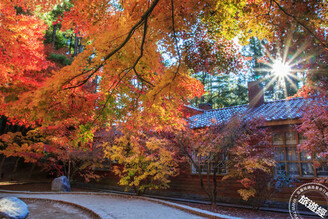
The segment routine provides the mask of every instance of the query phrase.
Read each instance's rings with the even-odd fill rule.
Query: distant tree
[[[243,78],[242,74],[233,74],[235,73],[227,74],[211,74],[204,72],[202,72],[195,75],[196,78],[201,81],[204,85],[205,94],[199,98],[197,97],[192,100],[191,99],[191,103],[196,106],[203,103],[208,103],[212,104],[213,109],[233,106],[247,104],[248,102],[248,93],[245,80]]]
[[[70,31],[66,31],[64,32],[60,31],[61,27],[61,23],[62,17],[63,17],[65,12],[69,11],[69,9],[73,6],[68,0],[64,0],[61,4],[56,5],[54,9],[51,11],[47,13],[45,13],[41,15],[44,19],[44,21],[48,24],[49,28],[46,32],[45,38],[45,42],[46,44],[51,43],[53,48],[58,49],[60,49],[66,47],[67,43],[67,39],[65,39],[65,35],[69,36]]]

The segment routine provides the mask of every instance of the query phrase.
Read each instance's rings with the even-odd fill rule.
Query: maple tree
[[[86,170],[88,166],[91,168],[98,162],[94,162],[97,156],[89,156],[87,161],[82,160],[86,150],[90,152],[90,132],[86,131],[81,133],[85,126],[86,122],[91,120],[93,116],[87,116],[93,112],[88,110],[94,108],[95,98],[94,89],[86,87],[73,90],[66,94],[67,99],[63,95],[59,95],[65,100],[58,99],[47,106],[48,108],[43,115],[39,114],[39,110],[29,105],[34,92],[44,86],[45,81],[60,68],[47,60],[46,56],[48,52],[43,43],[44,36],[44,32],[47,27],[41,19],[33,14],[34,10],[40,11],[38,7],[42,6],[42,10],[50,10],[55,5],[56,1],[16,1],[11,3],[5,2],[1,2],[1,7],[2,11],[1,18],[1,70],[2,80],[0,84],[1,100],[1,114],[8,118],[8,125],[16,124],[34,129],[27,132],[6,133],[1,136],[3,144],[7,146],[0,152],[8,157],[12,156],[20,158],[24,158],[24,162],[37,163],[46,168],[54,168],[57,174],[63,173],[68,165],[72,163],[72,174],[76,171],[74,167],[75,162],[79,162],[84,172],[83,174],[90,176]],[[74,117],[74,111],[79,112],[80,117]],[[37,134],[41,138],[34,138]],[[24,96],[30,97],[24,100]],[[19,160],[18,158],[15,163],[18,164]],[[49,162],[43,162],[45,158]]]
[[[265,39],[271,41],[277,40],[277,37],[282,36],[290,30],[295,29],[295,27],[303,30],[303,36],[310,35],[314,38],[319,45],[327,48],[323,31],[327,24],[326,21],[327,17],[325,15],[327,8],[327,3],[324,1],[314,1],[310,0],[299,2],[301,1],[286,1],[274,0],[270,1],[260,0],[242,0],[237,2],[232,0],[225,1],[217,1],[216,10],[212,12],[212,16],[209,18],[208,23],[212,28],[213,33],[225,35],[230,38],[237,37],[245,44],[249,38],[254,36],[260,39]],[[215,22],[218,20],[222,20],[222,22]]]
[[[186,129],[179,132],[177,131],[174,133],[175,137],[172,144],[176,145],[176,149],[182,157],[184,157],[195,169],[199,177],[201,187],[205,192],[213,205],[216,203],[217,193],[217,180],[216,176],[219,171],[219,167],[227,164],[225,162],[227,158],[230,145],[223,145],[223,134],[219,132],[221,131],[222,127],[217,127],[207,128],[199,130],[194,130],[186,127]],[[206,173],[206,181],[205,183],[202,174]]]
[[[261,186],[266,186],[266,183],[262,182],[258,183],[260,178],[266,174],[273,175],[272,171],[275,164],[272,154],[273,150],[270,143],[271,141],[270,135],[265,128],[261,128],[263,121],[259,119],[255,119],[250,121],[237,120],[233,127],[240,123],[241,131],[239,131],[232,141],[235,147],[231,148],[230,155],[231,155],[230,170],[228,174],[224,179],[232,178],[239,179],[239,182],[243,185],[244,189],[239,189],[238,192],[244,200],[248,200],[252,196],[254,197],[257,191],[257,184],[261,184]]]
[[[72,143],[68,146],[66,141],[62,143],[57,142],[59,136],[56,136],[47,129],[47,132],[37,127],[36,129],[30,130],[25,133],[19,132],[9,132],[0,136],[0,143],[1,149],[0,153],[4,155],[3,159],[6,157],[16,157],[15,165],[13,169],[13,174],[15,174],[20,160],[23,159],[25,163],[31,163],[32,167],[31,172],[36,166],[40,166],[44,170],[57,176],[65,174],[71,179],[79,177],[87,181],[91,179],[97,179],[100,177],[93,172],[93,168],[101,165],[99,161],[100,153],[96,152],[91,152],[90,147],[90,143],[83,146],[85,147],[78,147]],[[2,167],[0,165],[0,173]]]
[[[84,57],[79,58],[72,67],[66,68],[60,71],[56,76],[51,78],[54,84],[49,82],[47,85],[48,89],[56,90],[61,86],[65,85],[69,87],[68,83],[72,83],[72,86],[81,85],[77,82],[85,82],[85,80],[95,76],[96,73],[108,75],[107,69],[113,69],[112,66],[119,70],[121,76],[133,78],[134,76],[139,81],[147,85],[148,89],[155,90],[148,82],[153,84],[149,78],[151,74],[146,77],[141,76],[145,70],[140,73],[135,67],[141,65],[139,62],[143,55],[150,51],[152,46],[157,49],[154,43],[162,42],[163,46],[168,53],[182,55],[179,51],[176,39],[191,38],[186,27],[192,25],[199,25],[198,15],[203,16],[204,20],[214,25],[213,32],[220,30],[218,36],[222,35],[230,37],[233,31],[235,36],[241,31],[248,33],[247,37],[255,34],[269,38],[273,28],[268,16],[263,16],[266,25],[261,30],[258,24],[260,20],[255,21],[250,18],[262,13],[266,8],[273,11],[276,19],[282,22],[288,19],[297,20],[285,13],[285,16],[279,16],[285,12],[282,10],[273,10],[274,6],[280,8],[279,2],[275,1],[265,4],[256,4],[262,1],[241,1],[233,7],[234,2],[230,1],[222,2],[213,2],[211,1],[195,4],[191,1],[185,2],[171,2],[171,6],[160,1],[154,1],[150,4],[133,3],[135,1],[125,1],[124,3],[116,5],[103,1],[94,2],[84,1],[72,1],[73,7],[69,12],[65,13],[63,20],[63,24],[64,28],[72,28],[76,29],[91,42],[90,47],[85,53]],[[126,60],[130,60],[134,57],[132,64],[127,62],[121,63],[117,61],[124,58],[121,54],[113,65],[107,64],[109,59],[113,57],[119,50],[129,51],[128,47],[132,51],[129,56],[125,56]],[[83,64],[90,69],[84,70],[78,63],[84,62],[92,56],[96,56],[92,58],[92,64]],[[320,22],[320,17],[311,9],[306,16],[316,18]],[[222,11],[229,7],[229,14],[228,18],[218,19],[223,15]],[[123,36],[114,34],[127,32],[127,37],[121,41],[117,39],[125,37]],[[107,84],[106,80],[111,80],[111,77],[103,77],[100,84]],[[131,43],[132,39],[140,40],[138,44]],[[140,54],[135,50],[136,46],[141,47]],[[161,86],[168,87],[167,83],[163,83],[157,90],[161,90]],[[177,76],[171,72],[171,78],[167,76],[167,80]],[[298,7],[304,8],[304,4],[297,4]],[[125,69],[130,70],[129,73],[121,71]],[[237,25],[242,24],[237,28],[230,28]],[[220,28],[215,28],[217,24],[221,25]],[[158,18],[168,18],[163,21]],[[323,12],[324,8],[320,9],[320,13]],[[150,57],[159,57],[157,54]],[[238,13],[240,9],[244,13]],[[110,50],[115,47],[117,45],[117,49]],[[217,11],[210,11],[215,8]],[[127,26],[122,25],[123,21]],[[237,18],[240,22],[235,22]],[[152,65],[147,65],[148,69]],[[75,71],[68,70],[73,68]],[[86,10],[77,10],[81,8]],[[239,15],[234,17],[235,13]],[[156,54],[153,48],[152,52]],[[94,68],[94,71],[88,70]],[[148,43],[146,47],[144,43]],[[155,65],[153,69],[157,69]],[[220,20],[225,21],[220,23]],[[106,99],[105,102],[110,101]]]
[[[230,120],[213,126],[195,130],[188,128],[180,132],[175,132],[175,137],[172,141],[180,155],[184,157],[192,165],[199,177],[201,187],[207,194],[212,204],[216,204],[217,194],[217,174],[222,173],[228,173],[222,180],[230,178],[238,179],[244,188],[237,191],[245,200],[259,192],[255,185],[259,175],[255,174],[257,172],[267,173],[268,172],[272,173],[272,167],[276,164],[270,150],[269,136],[265,129],[261,127],[262,120],[258,119],[248,120],[241,115],[236,115]]]
[[[29,122],[42,121],[42,126],[68,118],[92,118],[91,113],[95,112],[97,116],[94,121],[100,116],[111,122],[119,122],[127,112],[132,111],[131,119],[136,115],[140,118],[150,112],[155,111],[151,118],[158,119],[157,112],[157,107],[168,110],[169,104],[172,111],[184,103],[196,92],[201,93],[201,85],[197,84],[196,80],[191,78],[185,67],[181,64],[176,64],[169,67],[164,67],[156,43],[164,38],[154,34],[146,40],[147,32],[156,33],[151,29],[152,25],[148,28],[148,17],[159,1],[154,1],[139,22],[139,15],[143,14],[142,10],[148,5],[126,3],[126,10],[119,12],[127,15],[113,16],[114,11],[119,10],[110,4],[103,12],[106,16],[96,17],[100,21],[92,23],[90,16],[96,16],[97,13],[83,14],[89,11],[78,11],[77,8],[84,8],[92,10],[97,9],[92,7],[85,2],[73,1],[74,7],[64,16],[63,28],[80,28],[79,32],[88,39],[91,44],[86,46],[85,51],[76,58],[72,64],[63,68],[56,72],[52,72],[39,89],[24,90],[16,101],[11,101],[4,104],[3,114],[11,118],[16,117],[21,121]],[[85,84],[89,78],[95,80],[96,73],[101,79],[98,87],[99,93],[89,95],[80,85]],[[138,25],[132,28],[131,32],[123,43],[118,39],[113,41],[136,20]],[[132,12],[128,9],[135,6],[140,8]],[[111,64],[107,64],[108,59],[115,56]],[[141,57],[146,54],[153,58],[149,59]],[[175,41],[172,36],[165,36],[171,41]],[[166,102],[167,97],[171,99],[172,105]],[[78,107],[78,103],[83,104],[83,109]],[[118,49],[108,52],[117,45]],[[141,45],[141,51],[134,50]],[[162,28],[166,28],[166,24],[161,24]],[[117,31],[111,31],[116,26]],[[45,80],[38,80],[39,84]],[[130,17],[129,21],[123,20]],[[175,117],[177,112],[172,112]],[[121,24],[126,23],[127,27]],[[137,10],[141,10],[138,15]],[[168,21],[171,25],[173,21]],[[107,28],[109,24],[112,28]],[[183,101],[179,98],[183,96]],[[109,23],[106,19],[110,19]]]
[[[303,112],[302,123],[298,127],[298,131],[304,136],[304,140],[299,147],[302,152],[307,154],[315,159],[314,165],[317,167],[327,164],[321,162],[327,160],[328,151],[327,148],[327,137],[328,123],[327,116],[328,110],[326,98],[325,96],[317,96],[312,99],[308,100],[310,104],[305,108]]]
[[[237,120],[237,124],[241,126],[242,129],[237,138],[233,140],[234,144],[230,151],[230,160],[228,166],[229,170],[227,175],[223,177],[223,180],[232,179],[238,180],[242,187],[237,192],[239,193],[243,200],[248,201],[254,209],[257,209],[263,205],[275,192],[280,191],[284,187],[293,187],[296,180],[292,177],[287,176],[286,172],[275,173],[276,162],[274,156],[274,149],[271,143],[271,133],[269,128],[264,128],[264,120],[260,118],[254,118],[251,120]]]
[[[44,155],[44,146],[42,142],[44,140],[42,136],[40,136],[38,132],[34,130],[30,130],[24,135],[20,132],[9,132],[0,136],[1,154],[5,155],[5,157],[17,157],[13,170],[13,174],[15,174],[17,170],[19,162],[23,157],[25,163],[33,163],[31,171],[34,169],[35,165]]]
[[[109,157],[113,161],[117,163],[113,169],[115,174],[120,176],[119,184],[127,187],[128,188],[133,188],[136,194],[139,195],[143,194],[146,190],[161,189],[165,189],[169,187],[168,183],[171,181],[167,178],[177,175],[178,171],[178,165],[175,159],[175,151],[169,148],[167,139],[163,138],[150,133],[146,134],[141,132],[134,131],[119,137],[113,140],[111,145],[108,145],[107,150],[105,153],[105,157]]]
[[[41,21],[35,17],[21,14],[16,14],[16,11],[12,5],[4,4],[1,3],[1,30],[0,54],[1,76],[1,109],[5,108],[7,103],[18,98],[17,96],[26,90],[37,87],[40,81],[44,81],[45,73],[36,73],[47,68],[49,66],[49,62],[47,62],[43,53],[43,31],[45,30],[45,26],[42,21]]]
[[[0,21],[1,25],[0,58],[1,73],[0,92],[1,97],[0,100],[1,104],[0,109],[2,116],[2,122],[9,123],[2,126],[1,134],[10,131],[10,127],[15,127],[10,125],[12,117],[7,119],[2,115],[6,115],[7,106],[18,99],[19,95],[29,90],[38,88],[48,74],[45,70],[52,66],[44,55],[43,34],[46,27],[40,19],[31,15],[27,9],[36,6],[33,4],[42,4],[46,7],[55,2],[50,1],[46,3],[39,1],[14,1],[16,2],[0,1],[1,12]],[[2,136],[2,147],[1,153],[8,157],[13,156],[18,157],[14,169],[15,173],[19,161],[19,157],[23,157],[32,162],[35,162],[38,152],[28,146],[26,142],[22,142],[22,131],[14,133],[9,133]],[[4,162],[5,157],[2,157],[1,168]],[[22,126],[23,121],[16,121]]]
[[[73,63],[58,70],[50,72],[38,81],[38,87],[34,87],[15,94],[20,96],[14,100],[6,102],[3,106],[2,114],[22,124],[34,126],[42,126],[39,130],[52,137],[49,141],[60,151],[65,148],[69,149],[76,145],[83,148],[83,139],[86,134],[95,131],[97,125],[120,123],[124,121],[121,129],[122,133],[132,130],[160,130],[169,128],[172,124],[178,126],[184,123],[180,112],[176,110],[184,104],[195,95],[201,95],[202,87],[195,79],[191,78],[186,66],[182,62],[182,57],[175,63],[166,67],[158,49],[158,42],[168,41],[171,45],[164,49],[175,55],[181,56],[176,34],[174,18],[169,14],[170,19],[164,22],[155,16],[162,17],[161,10],[176,13],[178,7],[175,2],[170,9],[164,2],[155,1],[150,4],[142,4],[126,1],[121,7],[125,10],[120,10],[117,6],[109,4],[96,14],[93,10],[100,10],[87,2],[77,1],[72,1],[73,7],[63,16],[62,25],[64,30],[71,28],[82,36],[89,42],[85,47],[85,51],[75,58]],[[97,83],[96,88],[98,92],[88,88],[88,80],[92,80]],[[180,32],[188,24],[184,24],[178,28]],[[180,23],[184,19],[180,17],[175,21]],[[167,33],[163,35],[159,29]],[[127,35],[120,36],[126,31]],[[78,8],[87,9],[82,11]],[[154,12],[154,16],[149,15]]]

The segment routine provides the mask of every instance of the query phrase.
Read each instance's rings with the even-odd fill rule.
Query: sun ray
[[[264,90],[266,90],[277,80],[278,76],[273,76],[271,80],[270,80],[268,84],[266,84]]]
[[[253,70],[260,72],[269,72],[270,74],[262,78],[260,82],[268,81],[265,86],[265,90],[269,89],[273,84],[277,84],[277,88],[279,92],[283,92],[285,97],[291,94],[288,94],[289,86],[297,91],[300,84],[298,82],[304,81],[305,73],[308,73],[310,71],[315,71],[315,69],[304,69],[301,67],[303,64],[307,64],[311,62],[314,54],[313,52],[310,56],[305,56],[304,53],[309,47],[309,42],[302,43],[299,48],[292,54],[290,49],[294,43],[292,37],[287,36],[284,46],[274,50],[277,52],[272,55],[269,51],[272,45],[264,45],[264,53],[268,60],[264,64],[265,67],[258,68]],[[279,42],[276,43],[279,44]],[[304,74],[303,75],[298,74]]]
[[[288,76],[294,78],[296,80],[300,81],[303,79],[299,78],[296,74],[288,74]],[[295,71],[295,73],[299,72],[301,71]]]
[[[297,61],[289,65],[292,67],[293,67],[299,64],[307,61],[311,59],[311,57],[312,59],[314,55],[310,55],[312,56],[308,56],[304,58],[300,59]]]
[[[285,79],[286,81],[286,78],[281,79],[284,80],[284,83],[281,83],[282,85],[285,96],[289,95],[288,94],[286,83]]]
[[[289,48],[291,44],[292,38],[292,36],[290,35],[288,35],[287,38],[285,45],[285,48],[282,59],[284,63],[285,61],[286,63],[288,52],[289,52]]]
[[[298,89],[295,83],[294,84],[294,80],[293,82],[289,77],[284,78],[290,83],[293,88],[297,90]]]
[[[268,72],[272,69],[270,68],[254,68],[255,71],[262,72]]]
[[[290,59],[289,58],[288,64],[290,64],[298,57],[299,57],[300,54],[306,50],[307,47],[308,49],[309,43],[307,42],[305,43],[303,43],[301,47],[296,51]]]
[[[314,61],[313,58],[317,52],[311,52],[311,55],[306,55],[306,51],[308,51],[310,47],[310,42],[305,41],[302,43],[295,41],[288,32],[284,41],[284,45],[280,45],[282,42],[278,40],[275,44],[266,44],[262,41],[264,56],[261,62],[263,64],[258,68],[254,68],[254,71],[259,72],[264,72],[263,77],[259,78],[258,82],[265,85],[264,90],[273,89],[274,92],[278,92],[271,98],[277,98],[282,94],[285,98],[294,93],[287,93],[293,90],[298,90],[300,86],[304,85],[308,72],[318,72],[318,69],[311,69],[305,68]],[[274,53],[269,52],[274,50]]]
[[[267,55],[270,61],[271,60],[275,60],[275,58],[273,58],[273,57],[266,47],[264,45],[263,49],[264,47],[264,51],[265,55]]]

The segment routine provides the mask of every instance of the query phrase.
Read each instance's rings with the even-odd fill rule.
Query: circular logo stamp
[[[311,213],[317,216],[322,218],[326,218],[326,215],[328,211],[328,188],[322,184],[316,183],[306,183],[296,189],[291,196],[289,202],[289,209],[290,215],[292,219],[302,219],[301,212]]]

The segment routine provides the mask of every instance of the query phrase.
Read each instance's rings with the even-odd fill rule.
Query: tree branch
[[[155,86],[150,82],[141,77],[136,70],[136,66],[142,57],[143,55],[145,41],[147,32],[147,27],[148,29],[147,23],[148,17],[146,17],[144,24],[144,29],[143,36],[140,49],[140,54],[132,67],[132,68],[134,71],[138,79],[152,86],[153,87]]]
[[[180,68],[181,62],[181,56],[178,44],[178,40],[176,34],[175,26],[174,11],[174,5],[173,0],[171,0],[171,13],[172,27],[173,37],[175,42],[175,46],[177,51],[178,59],[178,65],[175,73],[173,78],[172,79],[172,83],[178,74]],[[158,94],[168,86],[171,85],[171,82],[168,83],[160,89],[157,93],[153,95],[155,100],[156,95]]]
[[[130,68],[123,70],[122,73],[125,71],[124,75],[115,83],[114,82],[108,90],[111,90],[111,92],[106,99],[106,100],[97,116],[93,121],[92,124],[93,126],[94,124],[99,118],[102,112],[103,112],[107,105],[113,93],[113,91],[116,87],[123,79],[131,70],[131,68]]]
[[[313,31],[299,20],[298,18],[293,15],[289,13],[275,0],[273,0],[273,1],[284,14],[292,18],[307,31],[318,41],[319,41],[320,44],[325,47],[326,50],[328,50],[328,45],[325,43],[320,39],[319,39]]]
[[[178,66],[176,72],[175,76],[176,75],[177,75],[181,64],[181,56],[178,44],[178,40],[176,34],[175,26],[174,11],[174,5],[173,0],[171,0],[172,7],[171,9],[172,25],[173,35],[175,42],[175,44],[178,56]],[[174,80],[175,77],[172,79]]]
[[[127,44],[134,34],[137,29],[143,24],[144,24],[149,16],[152,12],[156,5],[158,4],[159,0],[154,0],[150,6],[143,15],[142,15],[140,20],[131,28],[124,41],[115,49],[107,55],[104,58],[104,59],[101,64],[95,67],[88,77],[81,82],[74,86],[66,88],[64,89],[69,89],[77,86],[81,86],[87,82],[88,80],[89,79],[105,65],[108,59],[109,59],[119,51]],[[73,77],[64,83],[63,85],[70,83],[70,82],[78,77],[83,75],[89,72],[90,70],[86,71],[84,71],[81,73]]]

